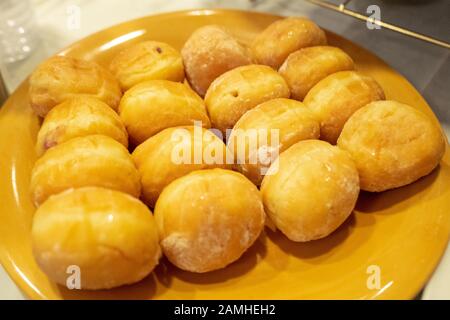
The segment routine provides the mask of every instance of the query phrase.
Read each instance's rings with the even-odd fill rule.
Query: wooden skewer
[[[433,38],[429,36],[406,29],[398,26],[368,17],[364,15],[351,10],[345,8],[345,5],[351,0],[345,0],[343,4],[337,5],[333,4],[326,1],[316,0],[306,0],[309,2],[320,6],[329,9],[351,16],[360,20],[367,21],[380,26],[387,29],[424,41],[440,46],[445,48],[450,49],[450,44],[446,42]]]

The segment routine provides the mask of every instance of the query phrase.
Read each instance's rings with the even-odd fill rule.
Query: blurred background
[[[0,0],[0,104],[32,71],[41,61],[74,42],[90,34],[115,24],[143,16],[172,11],[197,8],[230,8],[265,12],[287,16],[299,15],[308,16],[322,27],[339,34],[370,50],[407,78],[425,98],[440,120],[448,138],[450,135],[450,49],[383,28],[368,28],[366,22],[333,10],[332,6],[346,5],[342,8],[367,16],[379,14],[382,21],[440,40],[450,44],[450,0],[327,0],[328,8],[318,5],[317,1],[295,0],[19,0]],[[430,281],[418,298],[425,299],[450,299],[450,248]],[[0,299],[23,299],[23,296],[0,266]]]

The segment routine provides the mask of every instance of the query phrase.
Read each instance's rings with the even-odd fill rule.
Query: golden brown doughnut
[[[277,228],[292,241],[304,242],[325,237],[338,228],[347,218],[351,213],[356,203],[359,192],[358,172],[349,154],[335,146],[319,140],[305,140],[295,144],[282,153],[272,165],[263,180],[261,189],[265,210]]]
[[[51,197],[38,208],[34,216],[31,234],[34,255],[41,269],[54,281],[62,285],[75,285],[76,281],[71,282],[69,277],[79,275],[81,289],[107,289],[139,281],[148,275],[156,266],[161,255],[156,223],[150,211],[142,202],[122,192],[96,187],[85,187],[78,189],[70,189]]]
[[[160,244],[166,257],[175,265],[184,270],[201,273],[223,268],[236,260],[255,242],[263,228],[265,216],[260,194],[257,188],[242,175],[234,171],[219,169],[212,169],[193,172],[176,180],[165,188],[157,202],[155,210],[155,216],[161,240]]]
[[[327,42],[325,32],[321,29],[312,21],[306,18],[300,17],[290,17],[285,19],[277,20],[271,24],[256,37],[251,46],[252,54],[257,63],[268,65],[275,69],[279,68],[288,56],[289,54],[302,48],[313,46],[326,45]]]
[[[424,114],[410,106],[394,101],[377,101],[368,104],[354,113],[346,123],[338,140],[338,146],[348,151],[355,162],[359,172],[362,190],[378,192],[407,185],[428,174],[438,165],[445,151],[445,139],[441,130],[437,124]]]
[[[54,56],[39,65],[29,78],[29,93],[31,106],[38,115],[43,117],[55,106],[66,100],[75,96],[84,95],[95,97],[103,101],[116,111],[122,94],[118,82],[110,72],[95,62],[82,60],[65,56]]]
[[[119,116],[105,103],[95,98],[87,96],[79,96],[70,99],[56,106],[47,114],[38,133],[36,148],[38,155],[41,155],[48,149],[73,138],[89,135],[98,134],[106,135],[118,141],[126,147],[128,147],[128,135],[124,126]]]
[[[142,187],[142,198],[149,206],[154,207],[155,203],[161,192],[170,182],[195,170],[214,168],[229,168],[232,166],[227,164],[226,153],[226,147],[222,140],[217,137],[214,133],[200,127],[189,126],[185,127],[168,128],[150,138],[136,148],[132,154],[132,158],[137,166],[140,176]]]
[[[289,98],[289,89],[285,81],[278,73],[268,66],[258,65],[249,65],[236,68],[225,73],[215,80],[209,88],[205,97],[205,101],[211,121],[213,127],[218,129],[225,133],[226,129],[232,129],[241,116],[246,112],[259,104],[274,98]]]
[[[151,41],[144,41],[128,47],[115,56],[110,64],[110,68],[118,80],[123,91],[127,90],[138,83],[150,80],[168,80],[180,82],[184,80],[184,69],[181,54],[171,46],[163,42]]]
[[[382,100],[385,98],[383,90],[377,82],[372,78],[355,71],[342,71],[330,75],[318,82],[308,93],[304,99],[305,105],[313,111],[320,122],[320,133],[321,139],[329,142],[335,145],[345,123],[354,112],[360,108],[373,101]]]
[[[345,52],[338,48],[329,46],[317,46],[301,49],[292,53],[288,57],[279,69],[279,73],[284,77],[290,89],[292,98],[298,100],[302,101],[310,89],[325,77],[338,71],[351,70],[355,69],[353,61]]]
[[[240,164],[239,169],[244,175],[257,185],[260,185],[265,172],[276,158],[278,154],[282,152],[295,143],[301,140],[312,139],[318,139],[320,132],[319,124],[314,115],[304,104],[298,101],[284,98],[279,98],[270,100],[261,104],[245,113],[239,120],[234,127],[228,141],[229,149],[233,151]],[[241,145],[242,143],[245,147],[240,151]]]
[[[134,145],[138,145],[157,133],[166,128],[185,125],[193,125],[195,121],[201,122],[201,125],[206,128],[210,128],[210,123],[203,100],[197,94],[184,84],[165,80],[150,80],[136,85],[126,92],[121,100],[119,110],[120,116],[127,129],[131,141]]]
[[[58,193],[70,188],[77,188],[87,186],[96,186],[114,189],[128,193],[133,196],[140,197],[140,188],[139,175],[127,149],[121,144],[108,136],[100,135],[91,135],[71,139],[48,150],[35,164],[31,174],[30,188],[34,203],[38,206],[47,199],[50,195]]]
[[[181,51],[187,77],[192,87],[199,95],[204,96],[212,81],[225,72],[239,66],[250,64],[251,62],[249,55],[248,49],[241,44],[228,33],[223,27],[215,25],[208,25],[198,29],[189,37]]]

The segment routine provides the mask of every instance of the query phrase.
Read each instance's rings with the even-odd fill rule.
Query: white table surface
[[[214,0],[94,0],[32,0],[36,16],[40,39],[40,45],[27,60],[2,66],[2,73],[9,91],[13,91],[18,85],[35,67],[40,61],[77,40],[97,31],[118,23],[144,16],[164,12],[195,8],[234,8],[261,11],[284,15],[303,15],[308,16],[324,27],[356,42],[378,55],[406,77],[424,96],[439,118],[448,136],[450,132],[450,91],[448,85],[450,70],[449,50],[441,48],[385,30],[368,30],[363,22],[318,7],[301,0],[230,0],[226,1]],[[434,1],[434,7],[429,6],[422,1],[419,8],[396,1],[388,7],[378,0],[358,0],[351,3],[349,7],[364,11],[368,4],[378,3],[382,9],[382,19],[407,26],[411,25],[422,32],[450,41],[448,32],[449,26],[445,12],[436,2],[443,3],[442,1]],[[450,299],[450,246],[423,293],[422,299]],[[2,268],[0,266],[0,299],[26,299]],[[67,29],[68,7],[76,5],[81,8],[81,23],[79,29]],[[433,9],[438,13],[420,16],[424,12],[431,13]]]

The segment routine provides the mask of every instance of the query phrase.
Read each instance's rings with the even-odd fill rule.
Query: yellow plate
[[[28,84],[26,80],[13,94],[0,111],[0,256],[2,264],[19,287],[31,298],[79,298],[194,299],[259,298],[282,299],[351,298],[357,299],[380,298],[413,298],[425,284],[436,266],[446,246],[450,228],[450,156],[448,148],[439,168],[426,177],[409,186],[379,194],[362,193],[354,213],[335,233],[325,239],[303,244],[291,242],[279,233],[267,231],[242,258],[225,269],[205,274],[195,274],[178,270],[163,259],[154,273],[138,284],[107,291],[71,291],[48,280],[38,267],[32,256],[30,240],[30,228],[34,209],[29,196],[30,171],[36,158],[34,148],[39,122],[30,109],[27,99]],[[265,14],[224,10],[196,10],[157,15],[128,22],[97,33],[74,44],[61,53],[106,64],[116,52],[131,43],[149,39],[164,41],[180,49],[186,39],[198,27],[212,23],[226,26],[245,42],[249,41],[254,35],[279,17]],[[359,70],[372,76],[381,84],[388,98],[409,104],[424,112],[437,121],[428,105],[410,83],[374,55],[345,39],[328,32],[329,43],[342,48],[354,59]],[[380,287],[371,277],[380,271]]]

